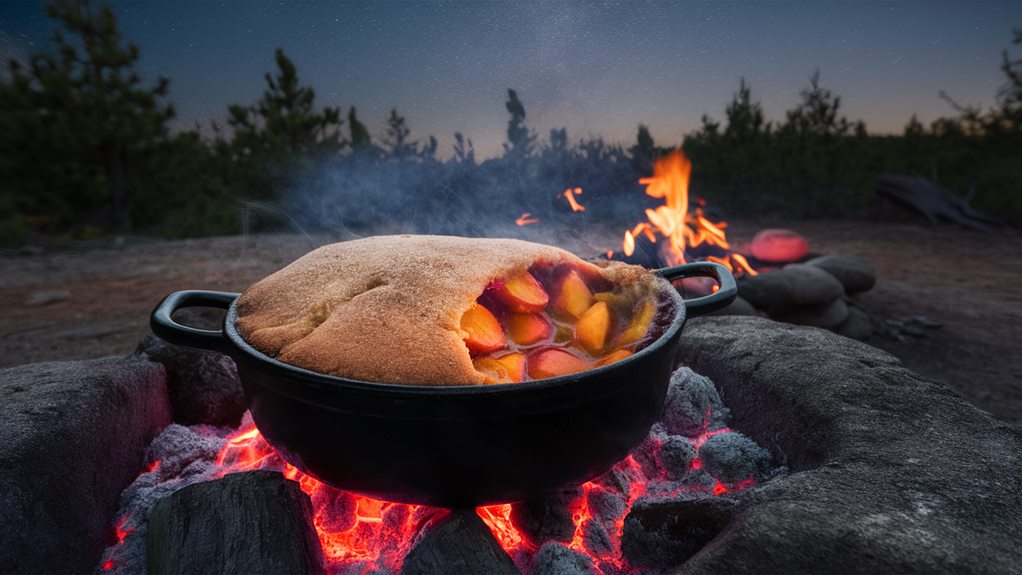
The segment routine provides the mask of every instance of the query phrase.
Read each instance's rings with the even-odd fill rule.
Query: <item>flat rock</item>
[[[834,332],[849,338],[860,340],[866,340],[872,336],[873,331],[871,318],[867,313],[858,307],[848,306],[848,317],[840,324],[833,328]]]
[[[788,323],[829,329],[836,328],[844,322],[849,316],[849,306],[841,299],[836,299],[829,303],[823,304],[796,306],[773,308],[769,311],[769,317],[774,320]]]
[[[720,309],[713,311],[706,315],[757,315],[756,309],[746,300],[739,296],[730,304]]]
[[[903,367],[898,359],[882,351],[823,330],[785,325],[749,317],[696,318],[687,326],[678,359],[714,381],[733,415],[733,425],[787,464],[791,473],[745,492],[740,511],[725,531],[674,572],[689,574],[746,574],[807,572],[846,573],[1012,573],[1022,565],[1022,546],[1017,545],[1022,528],[1022,438],[1017,430],[969,404],[946,388]]]
[[[312,523],[312,507],[309,499],[296,482],[288,480],[275,470],[227,474],[221,479],[189,485],[158,501],[147,514],[146,552],[149,575],[190,574],[245,575],[258,573],[299,575],[324,573],[323,554],[318,537]]]
[[[766,309],[806,305],[827,304],[844,295],[844,287],[835,277],[818,267],[801,264],[791,264],[782,268],[743,278],[739,285],[739,295],[757,308]]]
[[[142,467],[144,448],[171,420],[164,367],[139,357],[43,363],[0,370],[0,516],[0,573],[92,573],[104,548],[112,541],[111,526],[122,490],[134,480]]]
[[[862,260],[853,256],[841,255],[830,255],[814,258],[804,263],[808,265],[823,269],[839,280],[848,294],[863,292],[873,288],[876,282],[876,276],[871,267]]]
[[[502,549],[490,530],[472,509],[454,511],[428,528],[427,532],[403,560],[401,575],[441,575],[451,573],[470,575],[521,575],[510,556]]]
[[[168,375],[168,389],[176,421],[186,424],[201,423],[237,427],[247,406],[235,364],[227,355],[170,344],[154,336],[146,336],[140,343],[136,352],[166,367]]]

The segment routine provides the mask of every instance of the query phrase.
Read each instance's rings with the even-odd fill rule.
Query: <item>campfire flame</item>
[[[666,239],[660,250],[664,261],[671,266],[683,264],[687,261],[686,250],[703,245],[713,248],[724,255],[710,255],[704,259],[722,264],[733,272],[754,275],[758,274],[743,256],[732,251],[725,232],[727,222],[712,222],[704,215],[702,199],[698,201],[694,210],[689,211],[689,186],[692,164],[680,149],[655,161],[653,176],[640,179],[639,183],[646,186],[645,194],[651,197],[664,200],[663,205],[645,211],[647,220],[624,232],[622,247],[624,255],[631,256],[634,252],[636,238],[643,235],[653,244],[660,238]]]

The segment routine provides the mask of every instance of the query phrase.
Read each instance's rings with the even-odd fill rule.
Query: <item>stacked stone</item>
[[[870,317],[856,302],[855,296],[871,289],[875,284],[876,278],[872,269],[860,259],[845,255],[829,255],[815,258],[802,263],[790,264],[781,268],[742,278],[739,282],[739,296],[735,303],[717,313],[724,315],[762,315],[781,322],[824,328],[844,336],[861,340],[869,339],[873,332]]]

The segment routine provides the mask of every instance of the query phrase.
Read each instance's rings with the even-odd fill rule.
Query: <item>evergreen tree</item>
[[[391,110],[391,114],[387,122],[387,131],[384,140],[384,145],[389,155],[397,159],[403,159],[416,155],[418,150],[418,144],[409,140],[411,130],[407,127],[405,118],[399,115],[395,109]]]
[[[471,140],[464,137],[462,133],[457,132],[454,134],[455,142],[453,145],[454,158],[460,163],[464,163],[475,164],[474,146]]]
[[[536,137],[525,125],[526,111],[515,90],[508,89],[508,100],[506,104],[506,108],[511,117],[508,124],[507,133],[508,142],[504,144],[505,152],[518,157],[527,157],[532,153]]]
[[[635,171],[640,174],[652,174],[653,163],[657,155],[657,152],[654,140],[650,133],[648,126],[639,123],[637,134],[637,140],[635,145],[628,149],[631,159],[632,166]]]
[[[373,146],[369,132],[365,125],[358,120],[355,107],[352,106],[348,115],[348,120],[351,133],[351,148],[357,152],[367,152],[371,150]]]
[[[123,42],[115,17],[108,6],[96,9],[86,0],[58,0],[46,5],[47,14],[60,25],[52,34],[57,54],[34,54],[26,68],[13,60],[9,65],[9,81],[0,82],[0,185],[10,195],[0,203],[12,204],[15,209],[50,221],[53,228],[68,229],[75,223],[87,221],[105,228],[131,230],[133,204],[148,186],[144,179],[155,179],[154,150],[167,138],[166,122],[173,116],[173,107],[162,102],[170,84],[162,77],[153,85],[144,85],[134,67],[139,57],[138,45]]]

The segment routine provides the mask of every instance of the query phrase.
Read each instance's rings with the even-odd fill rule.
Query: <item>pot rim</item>
[[[674,314],[671,323],[657,339],[627,358],[599,367],[571,374],[538,380],[480,385],[420,385],[376,382],[337,376],[311,370],[283,362],[264,353],[247,342],[236,327],[237,301],[231,303],[224,320],[224,333],[234,349],[244,354],[250,359],[278,372],[340,390],[357,390],[393,395],[470,396],[530,392],[555,389],[613,372],[632,362],[641,360],[669,344],[682,328],[686,320],[687,312],[685,301],[677,291],[672,287],[666,291],[668,298],[662,305],[673,304]],[[666,280],[658,279],[669,284]]]

